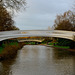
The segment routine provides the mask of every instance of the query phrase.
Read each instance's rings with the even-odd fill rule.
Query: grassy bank
[[[12,46],[13,45],[17,46],[19,44],[16,42],[12,42],[10,43],[6,44],[8,43],[4,44],[3,43],[1,47],[0,48],[0,53],[1,55],[2,51],[4,51],[4,49],[8,46]]]
[[[21,49],[24,45],[24,43],[22,43],[12,42],[14,43],[4,44],[3,47],[0,47],[0,60],[11,58],[15,57],[14,56],[17,52],[17,50]]]
[[[50,42],[49,39],[47,39],[40,43],[42,44],[46,44],[54,47],[67,49],[75,49],[75,41],[69,40],[70,39],[58,38],[52,38],[52,40]]]
[[[2,53],[3,49],[3,47],[0,47],[0,55]]]
[[[53,42],[55,43],[51,42],[47,43],[49,42],[41,42],[41,45],[48,45],[59,48],[69,49],[71,47],[67,46],[60,46],[56,44],[59,42]],[[36,43],[34,42],[25,42],[26,45],[36,45]]]
[[[60,48],[69,49],[71,47],[67,46],[61,46],[57,45],[57,41],[56,43],[50,43],[47,45],[52,45],[54,47]]]
[[[68,46],[61,46],[55,45],[54,47],[62,48],[67,49],[71,48]]]

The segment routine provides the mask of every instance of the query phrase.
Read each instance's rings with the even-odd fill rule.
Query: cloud
[[[23,11],[18,14],[19,13],[15,14],[19,16],[15,17],[14,18],[14,19],[16,23],[14,24],[22,30],[23,29],[24,30],[26,30],[29,29],[27,30],[32,29],[47,29],[49,25],[50,26],[53,26],[54,22],[55,19],[57,14],[59,14],[63,13],[68,10],[71,9],[72,5],[74,1],[75,0],[27,0],[27,6],[26,11]]]

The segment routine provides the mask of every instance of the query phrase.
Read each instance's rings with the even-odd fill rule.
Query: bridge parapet
[[[42,37],[40,36],[47,37],[55,37],[68,39],[73,40],[75,41],[75,32],[70,31],[56,30],[19,30],[15,31],[8,31],[0,32],[0,41],[3,40],[13,38],[24,37],[37,36]]]

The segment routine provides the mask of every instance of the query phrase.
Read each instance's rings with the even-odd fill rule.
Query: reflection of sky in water
[[[74,75],[75,63],[74,64],[75,60],[75,55],[72,53],[67,51],[56,49],[49,47],[44,46],[40,46],[32,45],[34,46],[30,45],[27,45],[23,47],[22,50],[19,50],[17,56],[13,59],[1,62],[0,63],[0,75]]]

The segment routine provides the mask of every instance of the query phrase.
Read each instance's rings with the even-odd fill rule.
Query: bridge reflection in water
[[[13,59],[0,62],[0,74],[3,75],[75,75],[75,70],[74,72],[75,68],[75,54],[71,52],[64,50],[57,49],[50,47],[42,46],[38,45],[40,46],[34,45],[28,45],[24,46],[21,50],[18,51],[17,56],[16,55]]]

